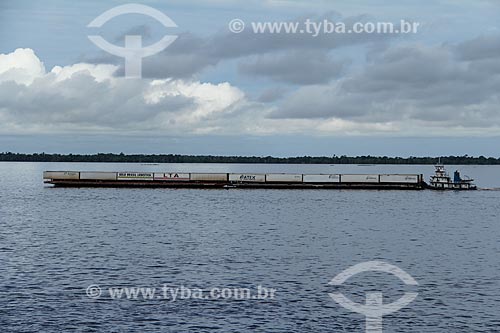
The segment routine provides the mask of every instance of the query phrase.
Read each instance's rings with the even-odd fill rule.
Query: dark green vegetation
[[[359,156],[353,157],[344,156],[318,157],[307,156],[299,157],[289,157],[285,158],[266,156],[268,157],[226,156],[204,156],[163,154],[159,155],[132,155],[104,153],[90,155],[68,154],[69,155],[57,154],[47,154],[43,153],[35,154],[22,154],[6,152],[7,153],[0,153],[0,161],[23,162],[98,162],[133,163],[245,163],[249,164],[253,163],[272,164],[436,164],[438,161],[438,157],[410,157],[406,158],[396,157]],[[500,165],[500,158],[484,157],[485,156],[475,157],[466,155],[464,156],[445,156],[441,157],[441,163],[451,165]]]

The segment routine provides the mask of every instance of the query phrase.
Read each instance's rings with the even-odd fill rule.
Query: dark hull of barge
[[[97,188],[101,187],[106,188],[174,188],[211,189],[316,189],[333,190],[337,189],[368,190],[422,190],[428,187],[425,182],[413,184],[381,183],[335,183],[315,184],[293,183],[241,183],[219,182],[175,182],[153,181],[107,181],[85,180],[51,180],[44,183],[51,184],[56,187]]]

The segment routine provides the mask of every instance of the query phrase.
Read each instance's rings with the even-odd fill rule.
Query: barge
[[[280,189],[362,189],[393,190],[421,190],[427,188],[423,174],[299,174],[277,173],[262,174],[258,173],[176,173],[154,172],[105,172],[63,171],[45,171],[43,175],[44,183],[53,185],[57,187],[134,187],[157,188],[217,188],[224,189],[235,188]]]

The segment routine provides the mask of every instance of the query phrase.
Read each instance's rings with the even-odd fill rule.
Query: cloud
[[[132,80],[114,76],[117,66],[89,64],[82,63],[64,67],[55,67],[49,72],[40,72],[34,71],[28,81],[19,82],[4,74],[9,73],[14,68],[21,72],[36,68],[40,61],[31,50],[25,49],[4,56],[11,58],[13,54],[31,59],[31,62],[13,63],[0,74],[0,134],[71,133],[119,135],[126,133],[126,135],[204,135],[208,134],[225,135],[240,135],[244,133],[254,135],[268,135],[280,133],[305,133],[317,130],[319,123],[315,121],[287,119],[272,119],[267,116],[273,108],[257,102],[250,102],[243,92],[227,83],[215,84],[176,79],[156,80]],[[356,123],[340,120],[323,128],[327,131],[336,130],[346,130],[353,131]],[[366,124],[363,128],[371,127]]]
[[[201,72],[208,67],[217,65],[222,60],[214,56],[207,40],[193,34],[185,32],[179,35],[175,42],[168,47],[165,51],[153,56],[143,58],[143,77],[150,78],[159,78],[190,79]],[[81,59],[85,62],[98,64],[102,63],[113,64],[117,66],[116,76],[124,76],[124,67],[123,59],[102,52],[98,57],[86,58]]]
[[[209,43],[206,39],[199,37],[190,33],[184,33],[179,35],[176,41],[164,51],[157,55],[145,58],[143,66],[143,76],[150,78],[191,78],[208,67],[217,65],[221,59],[215,56]]]
[[[496,58],[496,59],[500,58],[500,35],[486,35],[477,38],[460,43],[456,48],[457,54],[460,59],[467,60],[475,60]]]
[[[377,55],[358,73],[353,73],[330,84],[317,85],[299,88],[280,104],[269,116],[275,119],[308,119],[343,120],[366,124],[392,124],[401,129],[411,124],[412,129],[440,127],[451,133],[459,128],[467,130],[473,128],[494,129],[500,127],[500,115],[498,108],[500,97],[500,58],[489,58],[488,52],[479,55],[463,57],[463,45],[489,43],[484,38],[453,46],[439,46],[431,47],[418,44],[393,46]]]
[[[35,78],[42,76],[45,72],[44,64],[42,63],[31,49],[19,49],[9,54],[0,54],[0,82],[11,80],[21,84],[31,84]]]
[[[283,98],[286,92],[286,89],[277,87],[273,87],[275,88],[270,88],[263,91],[257,99],[258,102],[265,103],[271,103],[277,101],[282,98]]]
[[[339,76],[343,68],[344,62],[338,62],[333,60],[327,53],[319,51],[293,51],[280,54],[269,54],[258,57],[251,62],[242,62],[239,66],[240,72],[250,75],[257,76],[266,77],[276,81],[300,85],[327,83],[335,77]]]
[[[135,131],[165,131],[181,133],[194,133],[212,128],[214,119],[232,111],[233,107],[239,103],[243,103],[245,98],[241,91],[227,83],[215,84],[178,80],[132,80],[114,77],[113,73],[117,70],[117,66],[107,65],[79,64],[63,67],[55,67],[51,72],[45,72],[41,63],[31,49],[19,49],[12,53],[0,56],[2,66],[0,70],[0,106],[1,132],[41,132],[102,131],[106,132]]]
[[[205,83],[192,79],[153,79],[131,80],[116,76],[118,65],[81,63],[63,67],[56,66],[48,73],[31,49],[20,49],[0,57],[0,133],[52,133],[63,132],[192,135],[209,133],[219,135],[235,134],[240,135],[304,134],[401,135],[497,135],[500,127],[500,114],[498,110],[500,99],[500,58],[480,54],[464,56],[463,45],[488,43],[487,39],[479,38],[458,44],[430,46],[416,43],[397,44],[373,50],[365,63],[353,68],[343,68],[341,77],[335,63],[321,51],[307,50],[281,52],[276,60],[270,55],[258,55],[243,61],[240,69],[248,73],[287,83],[280,88],[267,87],[253,101],[241,90],[227,82],[218,84]],[[298,60],[308,58],[317,66],[300,68]],[[324,65],[325,76],[315,70]],[[193,47],[188,44],[179,44],[179,49]],[[298,73],[286,73],[288,67]],[[291,86],[292,82],[301,86]]]
[[[338,74],[340,64],[332,60],[328,55],[330,51],[343,47],[356,45],[373,44],[393,39],[393,35],[381,33],[377,34],[360,33],[356,34],[322,34],[314,37],[310,34],[292,33],[253,33],[251,26],[251,22],[247,22],[247,29],[239,34],[230,33],[226,28],[214,34],[204,37],[187,32],[179,34],[175,42],[159,54],[143,59],[143,76],[150,78],[179,78],[186,79],[195,77],[207,68],[214,67],[224,61],[233,60],[242,60],[242,72],[252,75],[267,76],[264,68],[276,57],[283,57],[290,66],[284,69],[285,64],[281,64],[282,71],[292,72],[297,69],[296,63],[300,61],[302,67],[311,70],[317,74],[304,70],[304,74],[308,75],[302,79],[299,74],[292,78],[282,74],[274,74],[269,77],[278,81],[297,83],[306,82],[307,84],[325,82]],[[370,16],[358,16],[342,17],[339,13],[329,12],[322,15],[298,17],[285,21],[291,23],[296,22],[300,23],[308,19],[315,22],[321,22],[325,20],[338,23],[343,22],[346,26],[346,30],[351,29],[354,23],[359,22],[370,21]],[[120,68],[116,75],[123,75],[123,59],[108,55],[104,55],[94,59],[87,59],[88,62],[117,64]],[[152,30],[144,26],[134,28],[139,32],[147,32]],[[325,73],[320,73],[318,66],[325,66]],[[252,57],[258,57],[252,65]]]

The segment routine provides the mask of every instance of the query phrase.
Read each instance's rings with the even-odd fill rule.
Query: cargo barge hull
[[[145,182],[111,181],[75,181],[53,180],[45,183],[51,184],[57,187],[89,187],[128,188],[202,188],[225,189],[237,188],[244,189],[377,189],[381,190],[385,189],[398,190],[420,190],[425,188],[425,185],[413,184],[371,184],[367,183],[333,184],[269,184],[248,184],[243,183],[239,184],[227,183],[213,183],[207,182],[185,183]]]

